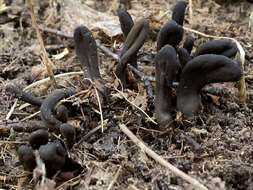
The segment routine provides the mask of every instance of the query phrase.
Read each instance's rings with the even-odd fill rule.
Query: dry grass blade
[[[243,70],[244,70],[245,56],[245,52],[242,46],[239,41],[234,38],[227,37],[223,37],[210,35],[200,32],[196,30],[185,27],[183,28],[188,31],[199,35],[207,38],[222,39],[227,39],[233,41],[237,45],[239,52],[240,62]],[[245,103],[247,98],[247,92],[245,80],[245,77],[244,74],[238,83],[237,87],[238,89],[238,96],[239,100],[241,103]]]
[[[115,87],[113,88],[129,103],[143,113],[147,118],[149,120],[156,125],[157,125],[157,121],[156,123],[146,112],[136,105],[129,100],[127,98],[124,94],[124,93],[119,90]]]
[[[36,18],[34,13],[33,0],[27,0],[27,3],[29,10],[30,15],[32,20],[32,24],[34,28],[36,31],[37,37],[42,53],[42,60],[46,67],[48,75],[50,78],[52,83],[55,87],[57,86],[56,81],[54,77],[52,66],[53,65],[47,54],[42,37],[38,27],[38,25],[36,21]]]
[[[159,155],[157,154],[146,145],[133,134],[125,125],[121,124],[119,125],[120,129],[143,151],[157,162],[162,165],[166,168],[172,172],[177,176],[182,178],[184,180],[191,184],[195,189],[202,190],[208,190],[207,187],[206,187],[198,181],[185,173],[174,166],[168,162]]]

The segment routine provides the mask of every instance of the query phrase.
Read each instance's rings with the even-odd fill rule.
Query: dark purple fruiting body
[[[183,33],[184,33],[182,26],[178,25],[174,20],[167,22],[160,30],[158,34],[157,43],[157,51],[159,51],[163,46],[168,45],[166,44],[173,46],[175,49],[177,46],[181,41],[183,37]]]
[[[193,116],[197,112],[201,105],[201,101],[200,92],[202,88],[206,85],[211,83],[226,82],[233,82],[237,81],[241,78],[242,74],[242,70],[240,64],[222,55],[206,54],[208,55],[201,55],[193,59],[187,63],[182,72],[180,82],[177,91],[177,109],[187,116]]]
[[[17,152],[19,159],[24,168],[24,170],[32,172],[33,170],[36,166],[35,156],[33,150],[31,146],[26,145],[22,145],[18,148]]]
[[[24,91],[17,86],[13,84],[10,84],[6,86],[6,91],[12,94],[17,98],[32,105],[39,106],[40,106],[43,100],[40,98],[36,97],[29,93]]]
[[[55,112],[56,118],[62,122],[62,123],[66,123],[68,119],[69,111],[66,106],[62,105],[60,105],[56,107]]]
[[[135,23],[127,37],[127,38],[123,46],[122,53],[121,51],[120,61],[118,65],[117,64],[116,72],[115,72],[117,76],[121,81],[122,84],[124,88],[127,86],[127,63],[136,56],[139,50],[143,45],[145,41],[148,34],[149,28],[148,20],[142,19],[141,20]]]
[[[121,28],[122,31],[125,38],[127,37],[132,28],[134,24],[133,20],[130,14],[125,10],[120,9],[117,13],[118,13],[119,20]]]
[[[66,98],[74,94],[74,90],[72,89],[58,89],[54,91],[53,91],[43,102],[40,108],[41,114],[40,113],[41,118],[45,123],[48,127],[52,127],[52,128],[56,129],[63,123],[55,117],[54,113],[54,109],[61,99]]]
[[[183,26],[184,19],[185,15],[185,10],[187,6],[187,3],[184,1],[178,1],[174,7],[172,11],[172,19],[178,23],[179,25]]]
[[[195,39],[193,39],[195,38],[190,35],[188,35],[185,40],[183,45],[183,49],[184,48],[188,51],[189,55],[191,54],[194,44]]]
[[[176,106],[174,91],[172,87],[172,84],[176,79],[180,66],[175,49],[171,46],[170,45],[166,45],[158,52],[155,58],[156,70],[156,86],[155,107],[155,115],[158,122],[161,127],[164,127],[169,124],[172,120],[171,112],[175,109],[175,104]]]
[[[39,153],[40,157],[43,161],[45,163],[47,176],[50,177],[52,177],[57,171],[61,170],[65,163],[65,161],[67,154],[66,150],[62,145],[60,142],[56,141],[55,142],[51,142],[45,145],[42,145],[39,149]]]
[[[75,142],[76,138],[76,133],[75,129],[72,125],[65,123],[61,125],[60,124],[60,129],[61,135],[62,135],[64,139],[68,149],[70,150],[73,146]]]
[[[187,63],[188,62],[192,59],[188,51],[184,48],[179,48],[178,51],[177,51],[181,66],[182,66],[183,69],[184,67]]]
[[[43,129],[38,129],[40,130],[37,130],[31,133],[30,137],[29,138],[29,143],[32,147],[34,149],[38,149],[40,146],[48,143],[49,135],[48,131],[47,131]]]
[[[208,54],[212,54],[223,55],[230,58],[234,57],[238,51],[238,49],[235,43],[228,40],[212,40],[207,42],[198,48],[194,54],[195,57],[201,55]]]
[[[81,64],[81,66],[84,71],[87,69],[87,77],[93,80],[100,78],[100,74],[98,64],[97,48],[95,40],[90,30],[84,26],[80,26],[75,29],[74,34],[74,40],[76,53],[79,60]]]

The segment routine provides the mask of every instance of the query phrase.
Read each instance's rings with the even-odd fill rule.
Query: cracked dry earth
[[[117,178],[111,189],[137,189],[170,190],[193,189],[190,185],[153,160],[144,153],[119,130],[119,124],[125,124],[138,138],[142,140],[153,150],[175,166],[199,181],[210,189],[245,190],[253,190],[253,131],[252,127],[253,117],[253,78],[251,74],[253,70],[252,39],[248,23],[250,15],[253,10],[253,4],[246,1],[218,4],[212,0],[204,1],[199,0],[193,2],[193,22],[191,28],[210,35],[234,37],[239,40],[246,52],[246,58],[244,71],[248,93],[245,105],[240,104],[236,97],[237,91],[233,84],[213,85],[214,93],[206,93],[203,99],[204,107],[202,112],[193,119],[186,121],[172,129],[162,130],[147,120],[145,116],[126,101],[114,89],[115,81],[112,72],[116,65],[115,61],[99,50],[101,74],[108,82],[108,86],[112,89],[110,101],[103,111],[105,129],[103,133],[99,130],[87,137],[83,143],[71,149],[70,156],[83,167],[83,172],[63,185],[64,180],[56,178],[53,180],[59,189],[107,189],[117,173]],[[19,163],[16,151],[18,147],[28,141],[29,133],[10,130],[6,132],[5,127],[9,125],[5,119],[15,101],[13,97],[6,95],[5,86],[11,82],[24,87],[47,76],[42,67],[35,33],[32,28],[29,14],[22,1],[3,1],[12,8],[5,12],[0,12],[0,35],[1,39],[0,50],[0,144],[0,188],[5,189],[34,189],[37,182],[32,180]],[[140,69],[148,75],[154,75],[154,67],[150,60],[155,51],[156,36],[161,26],[168,18],[164,17],[158,21],[154,19],[168,11],[176,1],[155,1],[144,1],[132,1],[130,12],[135,19],[144,15],[149,17],[152,22],[150,38],[141,50],[139,58]],[[80,71],[80,66],[75,54],[72,40],[48,33],[43,33],[46,48],[55,65],[54,74],[76,71]],[[82,131],[79,137],[84,136],[100,124],[100,117],[95,97],[88,92],[76,99],[74,103],[80,106],[78,117],[71,118],[71,122]],[[46,19],[57,7],[50,7],[44,3],[35,1],[36,13],[39,24],[58,29],[64,28],[61,18],[53,13],[51,19]],[[147,102],[147,95],[143,84],[139,81],[137,91],[126,91],[125,96],[152,116],[155,108]],[[8,122],[19,122],[23,119],[38,111],[35,107],[25,105],[24,102],[19,101]],[[122,36],[109,37],[103,32],[93,31],[94,36],[109,48],[118,47],[122,44]],[[95,10],[108,14],[113,14],[113,1],[87,1],[81,1]],[[82,76],[67,77],[58,81],[61,86],[82,86]],[[35,87],[31,90],[35,95],[42,96],[49,94],[53,89],[48,82]],[[59,1],[58,14],[65,15],[67,1]],[[183,133],[192,138],[202,147],[200,151],[181,134]],[[196,47],[209,39],[194,34]],[[68,53],[60,59],[55,59],[53,55],[57,55],[64,51],[64,47],[68,49]],[[189,15],[187,11],[185,27],[189,27]],[[25,120],[40,120],[39,114],[30,119]]]

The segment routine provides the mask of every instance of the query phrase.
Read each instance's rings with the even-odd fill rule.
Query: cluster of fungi
[[[236,44],[227,40],[211,40],[202,45],[192,52],[194,45],[194,38],[191,36],[186,36],[182,46],[180,44],[183,38],[184,31],[183,27],[185,12],[187,5],[184,1],[179,1],[173,8],[172,19],[163,25],[158,34],[157,41],[157,53],[154,60],[156,85],[155,90],[155,117],[160,127],[165,127],[175,119],[175,111],[180,112],[187,117],[193,116],[201,107],[201,90],[206,84],[221,82],[234,82],[239,80],[242,75],[242,69],[239,63],[233,59],[238,51]],[[6,89],[18,98],[35,106],[40,107],[40,117],[46,127],[30,133],[29,144],[21,145],[18,149],[19,158],[25,170],[32,171],[36,167],[35,150],[37,150],[46,167],[47,176],[51,177],[55,175],[57,171],[62,171],[67,170],[70,165],[74,165],[80,173],[80,166],[69,157],[68,151],[72,148],[76,141],[76,128],[67,123],[70,112],[69,108],[63,104],[59,104],[60,100],[67,98],[77,93],[75,89],[57,89],[50,94],[44,99],[32,95],[19,89],[13,85],[9,85]],[[121,27],[125,40],[122,48],[120,52],[118,62],[115,73],[120,82],[123,89],[129,88],[129,76],[128,63],[138,70],[137,57],[138,52],[143,45],[148,36],[149,30],[149,24],[146,19],[142,19],[134,23],[129,13],[124,10],[119,10],[118,14]],[[107,101],[110,89],[106,85],[105,80],[101,77],[98,63],[97,46],[92,34],[86,26],[78,26],[74,32],[74,39],[76,54],[81,64],[82,68],[91,82],[95,84],[102,104]],[[59,138],[50,138],[50,130],[59,135]]]

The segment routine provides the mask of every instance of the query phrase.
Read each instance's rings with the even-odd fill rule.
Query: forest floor
[[[230,4],[218,4],[212,0],[202,1],[193,1],[193,16],[191,21],[187,10],[185,23],[186,27],[209,35],[230,37],[238,40],[244,48],[246,55],[244,74],[246,79],[247,93],[247,99],[245,105],[239,102],[237,96],[237,90],[234,84],[227,84],[212,86],[214,93],[207,93],[203,95],[204,110],[194,118],[180,122],[175,122],[174,127],[165,130],[152,123],[148,117],[130,103],[131,101],[153,118],[154,106],[147,99],[147,94],[143,84],[140,80],[135,90],[117,91],[118,82],[113,74],[117,62],[99,49],[99,55],[101,75],[107,81],[107,85],[111,90],[108,104],[103,109],[104,130],[90,131],[101,124],[101,119],[95,93],[91,90],[83,89],[83,76],[79,75],[66,76],[57,80],[57,85],[63,87],[74,86],[84,92],[73,101],[77,107],[77,114],[70,119],[72,124],[81,130],[77,140],[84,139],[84,141],[70,151],[70,156],[83,167],[83,171],[70,180],[54,178],[56,189],[127,189],[131,190],[138,189],[169,190],[194,189],[191,185],[148,156],[122,132],[118,125],[125,124],[131,131],[151,149],[175,166],[200,182],[211,190],[253,190],[253,69],[252,38],[249,26],[250,15],[253,10],[253,4],[246,1],[241,1]],[[9,130],[10,126],[23,124],[31,120],[36,121],[40,120],[37,108],[18,100],[14,110],[10,112],[16,100],[5,92],[5,85],[12,82],[23,88],[48,76],[42,63],[37,39],[26,4],[21,0],[0,0],[0,135],[0,189],[33,189],[36,183],[23,168],[19,163],[16,151],[19,145],[27,143],[29,133],[22,131]],[[35,12],[47,52],[54,65],[53,69],[55,75],[81,70],[80,65],[76,57],[72,37],[75,26],[81,24],[86,25],[92,31],[95,38],[100,40],[103,45],[115,52],[119,49],[123,42],[117,17],[115,13],[118,6],[117,1],[109,0],[105,1],[79,0],[71,1],[63,0],[54,1],[50,4],[46,1],[34,1]],[[146,75],[154,76],[155,70],[152,60],[156,50],[156,36],[163,23],[170,19],[171,9],[176,0],[147,0],[139,1],[133,0],[129,11],[135,20],[144,17],[150,20],[150,36],[138,55],[139,67]],[[38,96],[46,96],[54,89],[50,82],[44,82],[29,89],[32,93]],[[192,32],[196,40],[194,48],[210,39]],[[67,37],[57,33],[47,32],[48,28],[62,31]],[[191,33],[185,29],[185,34]]]

